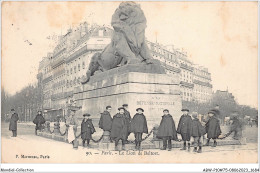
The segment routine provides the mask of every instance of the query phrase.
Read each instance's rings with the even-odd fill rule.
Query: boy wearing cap
[[[112,107],[110,106],[106,106],[106,110],[102,113],[101,112],[101,116],[99,122],[99,128],[103,129],[105,131],[111,131],[112,125],[112,118],[110,114]]]
[[[127,117],[126,119],[125,113],[124,115],[125,109],[123,107],[119,107],[121,108],[118,108],[119,111],[120,112],[113,116],[112,124],[111,133],[110,137],[115,140],[115,150],[118,150],[118,145],[120,139],[122,142],[122,150],[125,150],[125,145],[128,134]]]
[[[184,142],[183,148],[180,150],[186,150],[186,140],[188,143],[188,151],[190,151],[190,136],[191,138],[190,132],[191,122],[192,120],[190,115],[188,114],[189,110],[187,109],[182,109],[183,114],[180,119],[179,122],[177,130],[177,133],[181,134],[182,139]]]
[[[35,135],[37,135],[37,130],[41,130],[42,128],[42,124],[46,123],[45,122],[45,120],[43,116],[41,111],[38,111],[38,113],[33,121],[34,124],[36,124],[35,131]]]
[[[166,150],[167,146],[167,140],[168,142],[168,151],[171,151],[172,147],[171,139],[172,140],[178,140],[177,135],[176,129],[175,127],[175,123],[172,117],[169,113],[169,110],[165,109],[163,112],[162,121],[161,119],[160,125],[158,129],[157,137],[163,139],[163,148],[160,150]]]
[[[91,115],[87,113],[82,116],[84,117],[81,124],[81,135],[83,147],[85,147],[85,141],[87,141],[87,147],[89,147],[89,143],[92,138],[92,135],[95,131],[95,129],[92,122],[92,119],[89,118]]]
[[[13,135],[11,136],[13,137],[17,137],[17,122],[19,119],[18,115],[13,108],[12,110],[11,108],[11,113],[12,115],[10,121],[9,128],[10,132],[11,130]]]
[[[198,114],[197,112],[193,112],[192,115],[192,119],[193,117],[191,124],[191,129],[190,127],[191,132],[190,133],[194,140],[194,148],[193,152],[197,152],[200,153],[202,152],[202,148],[201,137],[202,136],[206,133],[205,129],[200,122],[198,118]],[[199,147],[198,151],[197,148],[197,147]]]
[[[214,140],[214,143],[212,147],[216,147],[217,145],[217,144],[216,140],[221,133],[220,124],[219,120],[215,117],[216,113],[214,110],[212,110],[208,112],[209,118],[208,123],[207,121],[206,125],[207,139],[208,137],[207,141],[206,146],[209,146],[209,142],[211,138],[212,139]]]
[[[131,122],[131,132],[133,132],[135,136],[135,149],[140,150],[142,139],[142,134],[145,133],[147,134],[148,132],[147,122],[144,113],[143,115],[144,110],[142,108],[138,108],[136,109],[137,113],[134,116]]]

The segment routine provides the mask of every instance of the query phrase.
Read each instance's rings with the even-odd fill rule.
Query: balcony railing
[[[181,85],[186,87],[193,88],[194,86],[194,84],[182,81],[180,83]]]
[[[205,82],[204,82],[197,80],[196,81],[194,78],[193,83],[200,85],[205,86],[212,88],[212,84]]]
[[[73,53],[67,58],[67,62],[73,61],[73,60],[82,55],[88,51],[87,46],[87,45],[83,47]]]
[[[194,68],[185,64],[181,63],[180,62],[180,67],[193,72]]]
[[[179,73],[181,70],[180,69],[169,65],[163,62],[160,63],[168,70],[175,71],[173,72]]]

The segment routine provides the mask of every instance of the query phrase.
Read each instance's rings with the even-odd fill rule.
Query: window
[[[71,67],[70,72],[72,75],[72,69]]]
[[[74,66],[74,73],[76,73],[76,66]]]
[[[78,64],[78,71],[80,71],[80,64]]]
[[[85,69],[85,62],[83,60],[82,64],[82,68]]]

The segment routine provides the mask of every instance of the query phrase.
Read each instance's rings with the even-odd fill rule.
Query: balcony
[[[52,80],[52,76],[53,75],[49,76],[43,79],[42,81],[43,85],[45,83],[47,83]]]
[[[168,70],[178,73],[181,71],[180,69],[166,64],[166,63],[161,62],[162,65]]]
[[[181,85],[189,88],[193,88],[194,86],[194,84],[182,81],[180,83]]]
[[[194,78],[193,83],[204,86],[212,88],[212,84],[205,82],[204,82],[197,80],[195,80]]]
[[[180,64],[181,69],[182,68],[190,71],[193,72],[194,68],[185,64],[181,63]]]
[[[72,61],[78,57],[82,55],[88,51],[87,46],[88,45],[84,46],[78,50],[74,52],[69,56],[68,55],[67,62],[71,62]]]

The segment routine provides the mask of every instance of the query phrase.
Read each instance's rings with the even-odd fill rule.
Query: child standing
[[[189,110],[187,109],[182,109],[183,114],[180,119],[179,122],[177,130],[177,133],[181,134],[182,140],[184,141],[184,145],[182,149],[180,150],[186,150],[186,140],[188,143],[188,151],[190,151],[190,136],[191,138],[190,132],[191,122],[192,120],[190,115],[188,114]]]
[[[194,140],[194,148],[193,152],[197,152],[200,153],[202,152],[202,148],[201,137],[202,136],[206,133],[205,129],[200,122],[198,118],[198,114],[197,112],[193,112],[192,114],[193,120],[192,118],[190,133]],[[199,147],[198,151],[197,148],[197,147]]]
[[[118,108],[118,110],[119,112],[115,115],[113,117],[111,132],[111,136],[110,136],[114,141],[115,139],[115,150],[118,151],[118,145],[120,139],[122,142],[122,150],[125,150],[125,145],[128,135],[128,128],[127,124],[128,122],[124,112],[125,112],[125,109],[122,107]]]
[[[148,132],[147,123],[144,113],[143,115],[144,110],[141,108],[137,108],[136,110],[137,112],[134,116],[131,122],[131,127],[130,125],[131,132],[133,132],[135,136],[135,145],[136,143],[135,149],[140,150],[142,139],[142,134],[145,133],[147,134]]]
[[[166,150],[167,146],[167,140],[168,142],[168,151],[171,151],[172,147],[171,139],[172,140],[177,140],[177,134],[174,121],[172,117],[169,113],[169,110],[165,109],[163,112],[164,116],[163,114],[162,119],[160,125],[158,129],[157,137],[163,139],[163,148],[160,150]]]
[[[83,115],[84,119],[82,120],[81,127],[81,135],[83,147],[85,147],[85,141],[87,141],[87,147],[89,147],[89,143],[91,138],[92,140],[92,135],[95,131],[95,129],[92,122],[92,119],[88,118],[90,117],[90,114],[86,113],[88,114],[85,114]]]
[[[215,117],[216,113],[214,110],[212,110],[208,112],[209,117],[210,117],[207,123],[206,124],[206,125],[207,139],[208,137],[207,141],[206,146],[209,146],[209,142],[211,138],[212,139],[214,140],[214,143],[212,147],[216,147],[217,145],[217,144],[216,140],[221,133],[220,124],[219,120]]]

